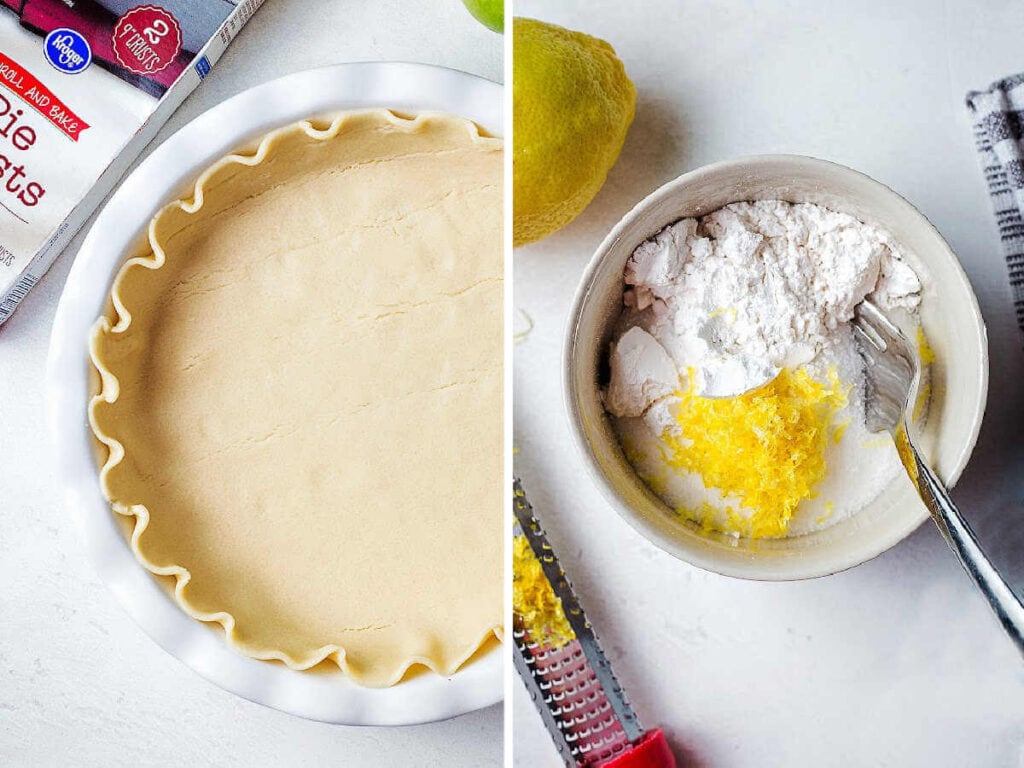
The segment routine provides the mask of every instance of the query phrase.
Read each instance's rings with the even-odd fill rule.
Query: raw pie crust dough
[[[197,179],[193,198],[169,204],[151,221],[148,254],[127,260],[113,283],[110,308],[93,329],[90,346],[102,390],[90,403],[91,428],[108,450],[100,481],[114,511],[133,518],[132,548],[150,572],[174,578],[174,597],[191,616],[222,625],[232,646],[247,655],[305,670],[328,658],[363,686],[391,686],[415,663],[449,676],[492,636],[502,637],[502,336],[502,144],[463,119],[428,113],[410,119],[377,110],[341,114],[331,122],[303,122],[267,135],[253,154],[228,156]]]

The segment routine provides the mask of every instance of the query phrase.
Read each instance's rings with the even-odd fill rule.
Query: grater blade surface
[[[562,608],[576,638],[559,646],[547,642],[548,638],[530,636],[516,615],[513,629],[516,666],[566,766],[581,768],[597,768],[628,752],[645,732],[616,678],[595,634],[528,501],[518,479],[514,483],[513,506],[516,518],[515,534],[525,536],[555,594],[562,601]]]

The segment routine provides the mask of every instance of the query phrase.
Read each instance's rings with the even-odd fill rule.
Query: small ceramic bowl
[[[843,166],[806,156],[750,156],[702,167],[669,182],[643,200],[616,225],[597,250],[586,271],[571,309],[564,354],[564,391],[572,432],[587,466],[611,504],[638,531],[667,552],[694,565],[729,576],[768,580],[804,579],[833,573],[867,561],[901,541],[923,522],[929,514],[902,472],[870,505],[830,527],[804,535],[772,540],[754,540],[705,531],[674,512],[645,485],[625,458],[599,397],[613,323],[621,312],[624,264],[637,246],[669,224],[687,217],[699,217],[732,202],[772,199],[820,204],[882,228],[892,235],[923,282],[921,322],[937,357],[932,369],[932,401],[922,436],[923,447],[940,476],[951,486],[959,477],[976,443],[987,395],[988,361],[986,330],[971,285],[952,251],[930,222],[906,200],[877,181]]]

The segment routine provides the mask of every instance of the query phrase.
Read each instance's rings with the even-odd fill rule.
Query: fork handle
[[[907,467],[922,499],[947,542],[989,603],[1006,632],[1015,643],[1019,651],[1024,655],[1024,606],[1000,575],[979,545],[974,533],[951,498],[946,488],[929,466],[923,461],[916,449],[910,445],[916,472]]]

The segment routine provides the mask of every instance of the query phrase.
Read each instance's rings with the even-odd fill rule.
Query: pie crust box
[[[4,323],[139,154],[184,99],[204,78],[236,35],[264,0],[157,0],[153,2],[129,0],[0,0],[0,324]]]

